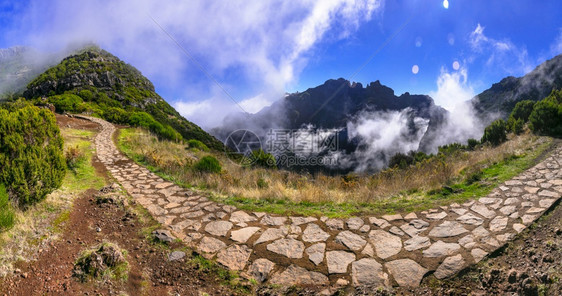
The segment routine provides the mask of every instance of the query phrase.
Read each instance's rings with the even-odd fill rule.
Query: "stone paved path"
[[[238,210],[232,206],[218,204],[164,180],[128,159],[117,150],[112,140],[115,129],[113,125],[97,118],[89,118],[103,127],[96,139],[97,155],[111,173],[137,202],[143,205],[164,227],[208,258],[215,258],[217,262],[233,270],[239,270],[262,282],[284,285],[301,284],[340,285],[417,286],[423,277],[433,273],[438,279],[450,277],[462,269],[481,260],[488,254],[503,245],[528,226],[562,196],[562,147],[558,147],[547,159],[492,191],[488,196],[461,204],[453,204],[421,212],[373,217],[355,217],[347,219],[334,219],[310,217],[287,217]]]

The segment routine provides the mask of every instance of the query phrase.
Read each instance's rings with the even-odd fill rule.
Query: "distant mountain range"
[[[478,115],[482,118],[486,118],[492,116],[491,118],[498,117],[506,118],[514,107],[517,102],[524,100],[529,100],[538,101],[549,95],[553,89],[562,89],[562,54],[561,54],[539,65],[532,71],[522,77],[517,78],[512,76],[506,77],[499,82],[492,85],[492,87],[484,91],[472,99],[472,102]]]
[[[442,131],[450,115],[448,111],[436,105],[430,96],[406,93],[397,96],[392,89],[381,84],[378,80],[365,86],[342,79],[330,80],[321,85],[300,92],[289,94],[272,105],[255,114],[234,114],[224,119],[223,125],[211,131],[212,136],[184,118],[156,93],[151,82],[132,66],[124,63],[109,53],[96,47],[91,47],[76,52],[60,61],[55,55],[45,55],[24,46],[0,50],[0,93],[23,93],[26,98],[32,99],[70,93],[80,96],[82,91],[86,90],[95,95],[83,99],[100,108],[101,112],[117,107],[126,112],[145,111],[164,125],[170,126],[187,139],[198,139],[217,151],[225,148],[217,139],[224,140],[235,130],[248,129],[264,137],[269,129],[321,131],[326,130],[338,131],[339,153],[349,156],[360,150],[366,153],[377,154],[365,147],[371,144],[359,130],[380,119],[388,121],[387,114],[400,117],[400,141],[391,142],[389,146],[397,146],[404,141],[410,143],[409,149],[431,152],[437,139],[445,137]],[[553,90],[562,88],[562,54],[545,62],[523,77],[507,77],[475,97],[470,101],[478,117],[485,122],[501,117],[505,118],[518,101],[530,99],[536,101],[541,100]],[[390,150],[378,160],[387,161]],[[375,141],[380,135],[372,130]],[[382,130],[389,128],[383,125],[377,128]]]
[[[446,110],[434,104],[433,99],[426,95],[413,95],[407,92],[397,97],[392,89],[381,84],[378,80],[369,84],[365,87],[360,83],[353,83],[341,78],[336,80],[328,80],[323,84],[305,91],[289,94],[272,105],[255,114],[237,114],[227,117],[222,126],[211,131],[218,139],[224,139],[233,131],[240,129],[247,129],[255,132],[265,138],[268,130],[273,129],[333,129],[339,130],[339,148],[345,154],[352,155],[363,146],[368,145],[357,132],[349,130],[358,119],[364,118],[365,114],[374,114],[370,117],[373,121],[377,116],[382,117],[389,112],[399,112],[407,118],[405,122],[406,127],[399,130],[404,140],[411,140],[418,136],[422,128],[423,135],[414,149],[425,152],[435,152],[437,144],[447,144],[446,128],[451,114]],[[562,88],[562,54],[538,66],[535,70],[520,78],[507,77],[467,102],[467,108],[474,107],[474,115],[479,119],[481,129],[490,122],[498,118],[506,118],[519,100],[541,100],[553,90]],[[415,125],[416,118],[426,120],[427,125]],[[383,155],[382,161],[388,160],[389,155]],[[357,164],[361,160],[351,161]],[[400,148],[395,150],[401,152]],[[462,138],[462,134],[457,136]]]

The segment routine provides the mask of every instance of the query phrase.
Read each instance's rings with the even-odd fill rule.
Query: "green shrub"
[[[522,118],[518,118],[520,119],[513,120],[511,124],[509,123],[509,119],[508,122],[509,130],[517,135],[522,133],[525,123],[523,119]],[[510,118],[511,120],[511,117]]]
[[[94,96],[90,90],[80,90],[78,94],[83,100],[88,101],[92,101],[94,97]]]
[[[277,166],[275,157],[271,154],[266,152],[261,149],[259,149],[251,152],[249,156],[249,162],[252,166],[256,166],[268,168],[276,168]]]
[[[197,171],[207,173],[220,173],[222,169],[222,168],[219,162],[215,157],[211,156],[205,156],[195,163],[194,168]]]
[[[481,143],[478,140],[471,138],[467,140],[467,147],[469,150],[473,150]]]
[[[0,232],[5,231],[9,229],[14,225],[15,219],[14,209],[13,208],[10,201],[4,185],[0,183]]]
[[[202,151],[209,151],[209,149],[205,144],[198,140],[194,139],[187,140],[188,148],[195,149]]]
[[[103,115],[104,119],[113,123],[121,124],[125,124],[129,122],[129,115],[124,109],[117,107],[109,107],[103,111]]]
[[[535,133],[560,137],[562,134],[562,90],[554,91],[547,97],[536,103],[532,112],[529,117],[529,128]]]
[[[82,150],[80,149],[78,145],[74,146],[72,146],[68,148],[67,149],[65,155],[67,167],[72,170],[75,170],[79,165],[85,161],[86,157],[86,156]]]
[[[178,141],[182,139],[182,136],[169,125],[163,125],[159,122],[154,119],[151,115],[145,112],[134,112],[129,118],[129,124],[146,128],[155,134],[163,138],[174,141]]]
[[[60,186],[66,171],[66,165],[63,153],[63,141],[54,115],[48,110],[31,106],[27,106],[12,112],[0,108],[0,157],[0,182],[5,185],[10,198],[17,204],[23,207],[41,200],[49,193]]]
[[[487,142],[495,146],[496,146],[506,141],[507,137],[506,132],[506,124],[504,120],[498,119],[485,128],[483,137],[480,142],[485,143]]]
[[[396,154],[390,158],[389,162],[388,167],[392,168],[396,167],[402,169],[403,169],[409,166],[415,162],[413,161],[415,161],[413,157],[409,155],[401,153]]]
[[[450,155],[458,151],[466,149],[466,147],[459,143],[452,143],[450,144],[449,144],[441,146],[438,147],[438,152],[445,155]]]
[[[71,94],[63,94],[49,97],[47,100],[55,106],[57,112],[62,113],[64,112],[79,113],[83,112],[85,109],[82,98],[78,96]]]
[[[532,113],[535,102],[530,100],[525,100],[518,102],[515,106],[510,115],[511,118],[512,116],[515,120],[519,119],[523,119],[523,122],[527,122],[530,115]]]

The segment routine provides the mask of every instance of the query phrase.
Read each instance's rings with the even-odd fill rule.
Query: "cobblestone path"
[[[469,265],[480,261],[488,254],[499,248],[528,226],[557,201],[562,196],[562,147],[557,147],[551,156],[532,168],[499,186],[488,195],[477,200],[404,215],[391,215],[330,219],[323,217],[289,217],[237,210],[234,206],[222,205],[162,179],[145,168],[136,164],[119,152],[111,139],[116,127],[98,118],[87,118],[101,125],[102,129],[96,139],[97,156],[111,173],[137,202],[142,205],[166,228],[206,257],[211,258],[230,269],[244,272],[260,282],[283,285],[329,285],[418,286],[423,277],[433,273],[438,279],[450,277]]]

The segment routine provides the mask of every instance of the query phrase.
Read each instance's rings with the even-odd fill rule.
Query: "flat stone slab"
[[[173,251],[168,257],[168,261],[175,261],[183,259],[186,255],[185,252],[179,251]]]
[[[435,277],[439,279],[443,279],[444,278],[449,277],[455,274],[463,268],[465,264],[465,261],[462,255],[458,254],[458,255],[447,257],[434,273]]]
[[[348,266],[351,262],[355,261],[356,257],[355,254],[349,252],[343,251],[330,251],[326,253],[326,258],[328,269],[328,274],[341,273],[347,273]]]
[[[440,238],[444,238],[456,236],[466,233],[468,230],[462,226],[463,225],[459,223],[454,221],[446,221],[441,224],[435,227],[430,231],[429,236],[434,237]]]
[[[231,239],[235,241],[240,243],[244,243],[260,229],[259,227],[245,227],[247,228],[238,229],[240,230],[231,231]]]
[[[366,258],[361,259],[352,263],[352,273],[351,273],[353,285],[356,286],[361,286],[384,287],[389,286],[389,282],[387,274],[383,272],[383,266],[374,259]]]
[[[375,217],[369,217],[369,221],[370,223],[375,225],[383,229],[384,229],[390,226],[390,225],[386,220],[377,218]]]
[[[327,285],[329,282],[328,277],[318,272],[309,271],[304,268],[295,265],[291,265],[282,272],[273,275],[270,281],[271,284],[290,286],[295,285]]]
[[[284,224],[288,220],[287,217],[277,217],[271,216],[266,214],[262,219],[260,222],[261,224],[273,226],[280,226]]]
[[[227,267],[232,270],[240,270],[244,269],[250,257],[252,250],[248,246],[244,245],[238,245],[234,244],[229,247],[220,251],[217,255],[217,262]]]
[[[266,281],[269,277],[269,276],[275,265],[276,264],[271,261],[267,259],[261,258],[255,260],[248,269],[248,273],[255,279],[259,282],[262,283]]]
[[[430,239],[428,237],[416,236],[415,236],[410,239],[404,242],[404,249],[408,251],[412,251],[420,249],[427,247],[431,245]]]
[[[459,250],[461,248],[459,244],[455,243],[446,243],[442,241],[438,241],[434,243],[430,246],[430,247],[422,252],[424,257],[438,257],[447,256],[452,254]]]
[[[316,265],[318,265],[324,261],[324,256],[326,248],[326,244],[324,243],[319,243],[312,245],[305,250],[306,254],[309,256],[309,260],[312,262]]]
[[[328,228],[332,230],[343,230],[344,228],[344,221],[340,219],[328,219],[325,223]]]
[[[288,233],[288,231],[284,229],[276,228],[269,228],[261,234],[261,236],[254,242],[254,246],[255,245],[265,242],[271,241],[285,237]]]
[[[243,211],[237,211],[233,213],[232,213],[230,217],[229,221],[236,224],[243,223],[245,223],[255,221],[257,220],[257,218],[249,215],[249,214]]]
[[[303,241],[308,242],[323,242],[327,240],[330,236],[331,235],[324,231],[316,224],[312,223],[309,223],[303,233],[302,238]]]
[[[475,212],[488,219],[492,218],[496,215],[495,212],[489,209],[484,205],[479,203],[475,203],[470,209]]]
[[[334,242],[339,243],[346,246],[350,249],[354,251],[358,251],[360,250],[366,245],[367,241],[365,240],[360,236],[350,231],[341,231],[336,237]]]
[[[304,244],[300,241],[295,239],[289,238],[287,239],[280,239],[272,243],[267,245],[267,250],[293,259],[299,259],[303,257],[304,248]]]
[[[213,235],[218,236],[225,236],[232,227],[234,225],[230,222],[226,221],[215,221],[208,223],[205,227],[205,231]]]
[[[209,237],[203,237],[200,242],[198,249],[202,252],[209,253],[215,253],[227,246],[226,245],[225,243],[215,238]]]
[[[478,225],[476,226],[483,224],[484,221],[485,220],[471,213],[467,213],[457,218],[456,220],[464,224],[474,225]]]
[[[365,223],[363,219],[358,217],[351,217],[353,218],[349,218],[346,223],[348,228],[352,230],[357,230],[361,228]]]
[[[402,247],[402,242],[400,237],[391,234],[385,231],[381,230],[374,230],[369,233],[369,238],[372,245],[374,246],[377,256],[383,259],[390,257],[397,254],[401,251]]]
[[[414,261],[410,259],[399,259],[386,263],[385,266],[390,273],[393,277],[396,282],[402,287],[418,287],[424,275],[429,271]]]
[[[508,219],[509,218],[505,217],[498,216],[496,217],[490,221],[489,227],[490,231],[495,232],[501,231],[505,229],[507,227]]]
[[[297,225],[296,226],[308,223],[317,221],[319,219],[312,217],[290,217],[290,219],[293,225]]]
[[[476,249],[471,250],[471,254],[473,258],[475,263],[477,263],[481,261],[484,257],[488,255],[488,252],[485,251],[479,248],[474,248]]]

